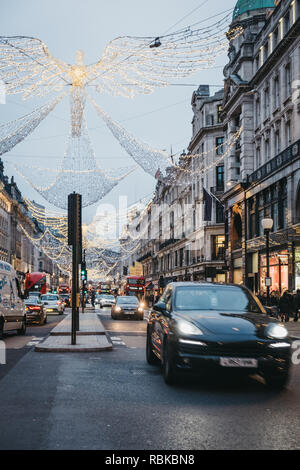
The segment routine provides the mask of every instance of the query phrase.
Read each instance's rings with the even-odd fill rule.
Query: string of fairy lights
[[[87,88],[92,87],[96,92],[131,98],[138,94],[150,94],[157,88],[169,86],[172,81],[187,77],[200,70],[211,68],[219,55],[228,50],[230,43],[243,34],[243,26],[236,26],[228,30],[230,12],[219,20],[199,26],[205,19],[192,26],[158,37],[119,37],[109,42],[99,60],[95,64],[85,65],[83,52],[77,51],[75,64],[71,65],[52,56],[48,48],[40,39],[21,36],[8,37],[0,36],[0,79],[5,85],[7,94],[20,94],[25,99],[44,96],[54,92],[57,96],[53,100],[30,113],[20,118],[0,126],[0,155],[7,153],[29,136],[65,97],[69,95],[70,119],[70,132],[64,155],[58,168],[41,168],[37,166],[14,165],[14,169],[49,203],[62,210],[67,210],[67,196],[75,191],[82,195],[83,207],[90,206],[103,198],[121,181],[134,171],[138,166],[104,171],[97,162],[85,119],[87,97],[99,115],[122,147],[145,172],[155,177],[163,184],[187,185],[196,180],[227,157],[242,134],[242,127],[221,144],[225,151],[219,156],[220,145],[205,152],[183,155],[175,163],[174,156],[145,144],[115,121],[88,95]],[[117,213],[118,224],[123,224],[122,232],[113,239],[105,239],[105,233],[98,230],[96,221],[83,228],[83,246],[94,272],[109,275],[119,261],[140,248],[141,233],[133,237],[128,228],[133,219],[142,218],[154,202],[153,196],[142,209],[135,206]],[[42,235],[33,236],[21,225],[23,233],[66,272],[71,272],[71,251],[67,244],[67,216],[63,213],[54,211],[45,213],[45,209],[26,198],[27,208],[39,225]],[[204,165],[205,158],[214,151],[216,156],[209,165]],[[109,250],[116,250],[118,262],[109,254]],[[105,219],[109,226],[113,215]]]

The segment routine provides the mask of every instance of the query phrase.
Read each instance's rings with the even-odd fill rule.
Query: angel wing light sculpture
[[[188,28],[160,37],[119,37],[108,43],[100,59],[95,64],[85,65],[83,51],[76,52],[76,63],[72,65],[54,57],[46,46],[40,39],[22,36],[6,37],[0,36],[0,80],[5,86],[7,94],[21,94],[24,99],[55,93],[70,92],[71,137],[79,140],[83,131],[86,137],[87,131],[83,124],[87,93],[87,88],[92,87],[99,93],[105,92],[117,96],[131,98],[137,94],[152,93],[156,87],[166,87],[172,80],[187,77],[198,70],[211,67],[215,62],[217,56],[227,50],[231,41],[243,33],[243,28],[238,26],[228,32],[228,15],[214,24],[193,30]],[[7,125],[0,127],[0,147],[1,153],[7,152],[24,139],[51,111],[56,102],[43,106],[37,116],[20,118],[21,124]],[[49,185],[49,191],[40,191],[44,196],[54,194],[58,186]],[[10,127],[16,130],[12,134]],[[62,175],[61,171],[56,183]],[[8,134],[4,135],[7,128]]]

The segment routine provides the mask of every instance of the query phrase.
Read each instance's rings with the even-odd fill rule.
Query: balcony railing
[[[282,167],[291,162],[297,159],[300,155],[300,138],[298,141],[290,146],[282,152],[272,159],[259,168],[254,172],[248,176],[248,182],[253,183],[257,182],[270,175]]]

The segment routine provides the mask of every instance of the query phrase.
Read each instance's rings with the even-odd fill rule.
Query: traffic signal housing
[[[84,262],[82,262],[81,267],[81,280],[86,282],[87,280],[87,274],[86,263]]]

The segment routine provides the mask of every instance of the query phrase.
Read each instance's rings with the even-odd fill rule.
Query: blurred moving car
[[[134,317],[134,318],[142,321],[144,317],[144,308],[140,306],[138,298],[134,296],[119,296],[116,298],[116,302],[114,306],[112,305],[111,314],[112,319],[116,319],[122,317]]]
[[[53,294],[49,293],[50,294],[45,294],[41,296],[41,300],[44,306],[46,313],[57,313],[61,315],[64,313],[65,308],[63,300],[61,300],[57,294]]]
[[[268,316],[258,299],[246,288],[242,286],[191,282],[177,282],[168,285],[158,303],[154,305],[148,321],[147,330],[146,357],[149,364],[161,362],[164,379],[167,384],[174,384],[179,372],[188,372],[196,374],[203,372],[233,371],[250,375],[257,374],[263,376],[267,385],[276,388],[282,388],[288,383],[291,360],[291,340],[285,327],[275,319]]]
[[[70,294],[59,294],[60,300],[61,298],[64,303],[65,308],[66,307],[70,307],[71,306],[70,303]]]
[[[29,298],[25,300],[26,319],[27,323],[38,323],[41,325],[46,323],[47,321],[47,315],[42,302],[39,297],[35,296],[29,296]]]
[[[99,304],[100,308],[106,307],[107,306],[111,307],[111,306],[115,305],[116,301],[114,296],[112,295],[106,294],[102,294],[101,297],[99,301]]]

